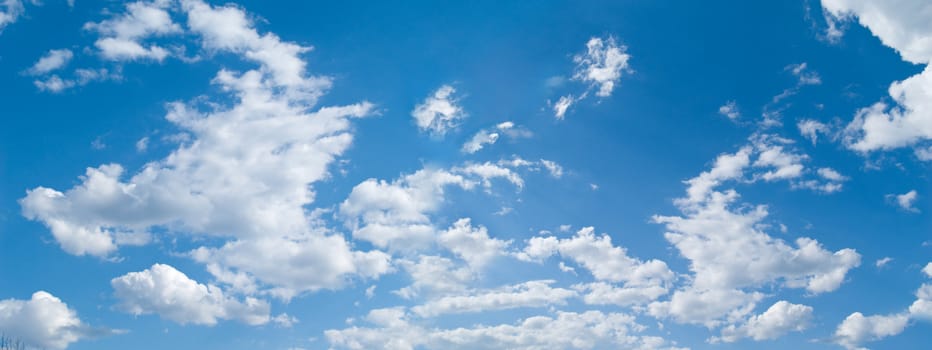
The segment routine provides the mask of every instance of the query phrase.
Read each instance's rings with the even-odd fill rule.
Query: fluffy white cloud
[[[752,137],[754,145],[741,148],[737,153],[720,155],[711,169],[688,181],[687,196],[676,201],[684,216],[654,216],[654,221],[666,225],[667,231],[665,236],[690,263],[690,270],[694,273],[689,284],[674,293],[670,300],[652,303],[650,313],[657,316],[669,316],[680,322],[703,324],[711,328],[725,321],[734,322],[749,313],[762,295],[748,290],[776,282],[790,288],[803,288],[814,294],[832,291],[840,286],[849,270],[860,265],[860,255],[850,248],[834,252],[826,251],[815,239],[799,238],[791,245],[764,232],[762,222],[767,216],[767,208],[763,206],[732,208],[739,195],[733,190],[722,191],[715,189],[726,181],[745,178],[744,172],[761,166],[773,169],[751,176],[767,180],[798,177],[802,170],[796,167],[803,157],[795,155],[788,155],[782,145],[774,145],[764,139]],[[752,152],[760,152],[757,160],[751,163]]]
[[[435,296],[451,295],[465,291],[469,282],[473,281],[476,277],[476,272],[465,266],[459,266],[449,258],[437,256],[421,255],[417,261],[401,260],[397,262],[410,276],[413,284],[392,292],[408,300],[422,295]]]
[[[889,94],[895,104],[891,106],[884,102],[878,102],[857,112],[854,119],[846,128],[846,144],[852,149],[862,152],[910,146],[920,141],[932,138],[932,103],[928,97],[932,92],[932,44],[932,26],[927,19],[927,14],[932,12],[932,3],[920,0],[878,1],[862,0],[822,0],[822,6],[834,21],[855,18],[881,40],[883,44],[896,50],[905,61],[927,66],[922,72],[904,80],[892,83],[889,88]]]
[[[573,312],[558,312],[553,316],[537,316],[526,318],[514,324],[505,324],[490,326],[481,325],[470,328],[445,329],[427,328],[411,322],[402,308],[372,310],[365,319],[374,327],[352,327],[340,330],[326,330],[325,335],[331,346],[338,349],[364,349],[379,348],[399,350],[408,350],[417,348],[440,349],[583,349],[606,348],[629,349],[677,349],[675,345],[658,337],[639,335],[646,328],[636,323],[633,316],[620,313],[604,313],[599,311]]]
[[[932,321],[932,283],[923,283],[915,294],[917,299],[912,303],[906,311],[894,314],[865,316],[859,312],[855,312],[850,315],[838,326],[834,335],[834,342],[849,349],[864,349],[860,347],[865,343],[900,334],[909,325],[911,320]],[[930,263],[921,271],[928,277],[932,277],[932,263]]]
[[[274,33],[259,34],[243,10],[232,5],[216,7],[197,0],[184,0],[180,7],[169,1],[139,2],[127,5],[127,12],[88,27],[110,38],[140,40],[151,36],[173,34],[180,30],[167,11],[181,10],[187,14],[188,26],[206,51],[235,53],[248,61],[258,63],[257,68],[243,72],[219,70],[213,82],[233,97],[228,105],[203,99],[191,103],[171,102],[166,118],[186,136],[166,158],[149,162],[136,174],[126,174],[122,166],[113,163],[89,169],[78,185],[64,191],[41,187],[30,190],[20,201],[25,217],[45,223],[63,250],[75,255],[113,256],[120,245],[145,244],[153,230],[219,238],[189,255],[205,264],[218,281],[241,291],[270,293],[286,299],[300,292],[339,287],[354,276],[373,277],[390,270],[386,253],[354,251],[342,235],[323,230],[307,206],[315,200],[312,184],[328,177],[328,166],[349,147],[353,139],[351,119],[369,115],[373,106],[365,102],[346,106],[316,107],[316,101],[330,85],[330,78],[307,75],[301,54],[311,49],[282,41]],[[88,71],[84,74],[88,80],[108,72]],[[267,254],[267,249],[280,250],[283,254]]]
[[[194,259],[210,266],[209,270],[218,280],[241,290],[250,292],[258,289],[253,279],[273,287],[268,293],[287,300],[302,292],[310,292],[322,289],[337,289],[345,286],[351,276],[370,278],[377,277],[391,270],[389,255],[379,251],[360,252],[352,250],[350,245],[341,235],[307,234],[293,237],[270,237],[238,240],[229,242],[218,248],[201,247],[191,253]]]
[[[421,131],[425,131],[438,136],[442,136],[450,130],[456,128],[459,124],[466,116],[465,111],[458,104],[458,99],[452,95],[457,91],[451,85],[443,85],[430,96],[425,99],[423,103],[417,105],[411,113],[415,120],[416,124]]]
[[[666,293],[675,276],[663,261],[657,260],[642,261],[628,256],[624,248],[613,245],[608,235],[596,236],[592,227],[586,227],[579,230],[573,238],[562,239],[552,236],[530,238],[525,248],[516,254],[517,259],[529,261],[541,261],[557,254],[564,258],[572,261],[589,271],[599,282],[578,284],[573,287],[583,294],[583,299],[587,304],[600,305],[612,304],[624,306],[642,304],[655,300]],[[574,270],[564,265],[561,261],[561,270]]]
[[[629,63],[630,55],[626,53],[626,47],[617,43],[614,37],[601,38],[593,37],[586,44],[587,49],[585,53],[574,56],[574,61],[577,65],[573,78],[591,84],[592,88],[597,88],[596,95],[602,97],[610,96],[615,86],[620,80],[622,73],[629,71]]]
[[[163,47],[153,44],[146,47],[141,41],[151,37],[180,33],[182,29],[179,25],[173,22],[167,9],[173,4],[167,0],[156,0],[150,2],[140,1],[127,4],[125,13],[118,15],[113,18],[96,23],[92,22],[85,24],[85,29],[95,31],[103,36],[94,43],[103,58],[116,61],[147,59],[161,61],[169,55],[169,51]]]
[[[437,239],[439,244],[449,250],[469,264],[469,266],[476,270],[480,270],[496,257],[505,255],[505,249],[510,245],[511,241],[504,241],[490,237],[486,228],[482,226],[476,227],[472,227],[470,218],[458,219],[449,229],[440,233]]]
[[[156,264],[146,270],[134,272],[115,278],[111,282],[115,295],[120,301],[119,308],[134,315],[157,314],[161,317],[182,324],[214,325],[220,320],[235,320],[252,325],[261,325],[269,322],[270,318],[269,314],[270,308],[268,302],[249,297],[242,301],[227,295],[217,286],[201,284],[189,278],[183,273],[168,265]]]
[[[37,61],[28,71],[30,74],[41,75],[61,68],[68,64],[68,63],[73,57],[73,52],[68,49],[59,49],[57,50],[51,50]]]
[[[76,312],[58,298],[45,291],[38,291],[33,294],[31,299],[25,300],[10,299],[0,300],[0,334],[11,335],[34,347],[60,350],[67,348],[70,344],[86,338],[116,333],[112,330],[91,327],[81,321]]]
[[[492,290],[482,290],[474,291],[464,294],[445,296],[431,300],[421,305],[416,306],[411,309],[415,314],[424,317],[431,317],[444,314],[471,313],[495,310],[501,310],[517,308],[542,307],[566,304],[566,300],[577,295],[575,291],[567,289],[550,287],[555,282],[551,280],[542,280],[538,281],[531,281]]]
[[[813,308],[807,305],[793,304],[782,300],[775,303],[763,313],[751,317],[743,324],[739,326],[730,326],[723,329],[721,337],[713,338],[713,342],[733,342],[743,338],[750,338],[758,341],[774,339],[792,331],[800,332],[808,328],[813,316]]]
[[[339,213],[344,219],[347,226],[352,230],[354,238],[371,242],[377,247],[395,250],[410,251],[428,246],[434,239],[436,230],[429,216],[438,209],[445,199],[444,195],[446,187],[458,187],[469,191],[479,185],[490,189],[492,179],[504,179],[519,188],[523,187],[523,179],[510,168],[490,163],[477,163],[449,169],[423,169],[390,182],[382,180],[368,179],[354,187],[347,199],[341,204]]]
[[[905,329],[909,321],[908,314],[865,316],[859,312],[855,312],[848,316],[838,327],[834,335],[835,342],[851,350],[862,349],[861,344],[872,341],[899,334]]]

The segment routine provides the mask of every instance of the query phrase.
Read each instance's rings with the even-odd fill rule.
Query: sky
[[[932,3],[924,0],[642,1],[302,2],[174,0],[122,2],[1,0],[0,17],[0,335],[25,342],[28,349],[782,349],[915,349],[932,341],[932,189],[927,176],[932,163]]]

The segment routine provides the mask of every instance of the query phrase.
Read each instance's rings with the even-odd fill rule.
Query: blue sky
[[[932,5],[922,0],[813,0],[758,2],[409,2],[404,4],[173,0],[121,3],[0,1],[0,179],[0,332],[44,349],[454,349],[775,349],[916,348],[932,340],[932,249],[928,173],[932,152],[932,28],[927,21]]]

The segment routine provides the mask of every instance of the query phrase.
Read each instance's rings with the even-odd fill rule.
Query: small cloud
[[[136,142],[135,147],[137,151],[141,153],[146,151],[148,147],[149,142],[149,138],[147,137],[143,137]]]
[[[886,266],[886,265],[894,260],[893,258],[889,257],[885,257],[880,259],[879,259],[875,262],[875,266],[878,268],[882,268]]]
[[[897,195],[898,194],[890,194],[886,195],[887,200],[892,202],[898,206],[902,209],[911,212],[917,213],[920,211],[913,206],[918,198],[918,194],[914,189],[906,193]]]
[[[724,105],[720,106],[718,111],[720,115],[722,115],[728,118],[733,121],[736,121],[740,116],[740,112],[736,103],[737,102],[733,100],[725,103]]]

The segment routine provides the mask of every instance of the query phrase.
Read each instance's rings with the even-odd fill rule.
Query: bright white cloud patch
[[[552,106],[554,113],[556,119],[560,120],[564,119],[566,113],[571,106],[576,100],[572,95],[566,95],[568,96],[563,96]]]
[[[782,300],[777,302],[760,315],[751,316],[745,323],[739,326],[730,326],[722,330],[721,337],[713,338],[713,341],[734,342],[742,338],[750,338],[757,341],[775,339],[784,335],[789,332],[799,332],[808,328],[813,316],[813,307],[799,304],[793,304]]]
[[[848,316],[838,327],[834,335],[836,343],[850,350],[863,349],[861,346],[864,342],[872,341],[899,334],[905,329],[908,324],[909,318],[907,314],[900,314],[885,316],[865,316],[859,312],[855,312]]]
[[[676,201],[684,216],[655,216],[654,221],[667,227],[666,239],[678,249],[681,255],[690,261],[690,270],[694,273],[689,284],[676,291],[669,301],[659,301],[650,305],[650,314],[660,317],[668,316],[679,322],[702,324],[712,328],[725,322],[734,323],[751,311],[763,295],[752,290],[777,281],[790,288],[803,288],[814,294],[833,291],[841,285],[848,271],[860,264],[860,255],[850,248],[834,252],[826,251],[815,239],[800,237],[791,245],[764,232],[761,223],[768,215],[766,206],[747,206],[733,208],[739,194],[733,190],[720,191],[715,188],[727,181],[744,177],[744,172],[762,166],[774,169],[752,177],[766,179],[794,179],[802,171],[794,167],[801,157],[784,155],[783,147],[757,141],[758,160],[751,162],[752,147],[745,147],[733,154],[720,155],[711,169],[688,181],[687,196]]]
[[[483,129],[478,132],[468,141],[462,146],[461,151],[464,153],[473,154],[488,146],[495,144],[502,136],[506,136],[512,139],[532,137],[532,133],[528,130],[518,126],[516,126],[513,122],[507,121],[496,125],[494,129]]]
[[[134,272],[115,278],[111,282],[115,295],[120,301],[119,307],[124,311],[135,315],[156,314],[163,318],[182,324],[214,325],[220,320],[235,320],[252,325],[261,325],[270,321],[269,313],[270,307],[267,302],[248,297],[243,302],[226,295],[218,286],[201,284],[189,278],[183,273],[168,265],[156,264],[146,270]]]
[[[846,128],[846,142],[849,148],[862,152],[911,146],[920,141],[932,138],[932,102],[928,97],[932,92],[932,26],[927,18],[932,9],[932,3],[923,0],[901,1],[835,0],[823,0],[822,5],[835,21],[857,18],[860,24],[867,28],[886,45],[896,50],[905,61],[927,66],[922,72],[904,80],[892,83],[888,92],[894,103],[878,102],[857,112],[854,119]]]
[[[104,59],[119,61],[146,59],[161,61],[171,54],[168,50],[158,45],[152,44],[146,45],[142,41],[151,37],[180,33],[181,29],[179,25],[173,22],[167,8],[171,6],[171,1],[163,0],[157,0],[152,2],[138,1],[126,5],[126,12],[113,18],[97,23],[90,22],[85,25],[85,29],[98,32],[102,37],[96,41],[95,45]]]
[[[58,298],[45,291],[38,291],[33,294],[31,299],[25,300],[10,299],[0,300],[0,334],[16,337],[31,347],[60,350],[66,348],[71,344],[80,340],[115,333],[111,330],[91,327],[79,320],[76,312]]]
[[[831,131],[830,127],[828,125],[815,120],[809,119],[805,119],[798,122],[797,126],[802,136],[809,140],[814,144],[816,144],[820,134],[825,135],[830,135]]]
[[[425,99],[422,103],[417,105],[411,113],[419,130],[433,134],[433,135],[442,136],[452,129],[457,127],[466,114],[462,107],[458,105],[459,101],[454,95],[456,89],[449,85],[443,85],[430,96]]]
[[[402,350],[419,348],[440,349],[588,349],[609,348],[632,349],[679,349],[673,344],[659,337],[639,335],[645,328],[636,323],[633,316],[620,313],[604,313],[599,311],[573,312],[558,312],[552,316],[535,316],[521,320],[514,324],[503,324],[491,326],[480,325],[470,328],[440,329],[424,327],[411,322],[406,312],[400,308],[372,310],[366,318],[372,327],[354,327],[338,330],[326,330],[325,335],[331,346],[337,349],[365,349],[378,348]]]
[[[629,70],[629,63],[630,55],[626,53],[627,48],[617,43],[614,37],[601,38],[593,37],[586,44],[586,52],[573,57],[577,67],[573,79],[589,83],[597,90],[596,95],[602,97],[610,96],[616,84],[618,84],[623,74]]]
[[[118,163],[89,168],[79,184],[63,192],[42,186],[29,191],[20,201],[25,217],[45,223],[63,250],[76,255],[112,256],[121,245],[146,244],[153,229],[221,238],[217,246],[203,246],[190,256],[208,265],[218,281],[245,290],[260,290],[285,298],[301,292],[325,288],[338,288],[354,276],[373,277],[389,270],[385,253],[354,251],[341,235],[318,229],[306,206],[314,201],[314,192],[310,185],[328,176],[328,166],[352,143],[351,119],[369,115],[373,105],[365,102],[346,106],[315,107],[316,100],[330,86],[330,78],[307,75],[301,54],[310,48],[282,41],[274,33],[259,34],[243,10],[234,6],[215,7],[200,1],[186,0],[178,7],[162,2],[129,4],[126,13],[88,27],[114,39],[140,40],[147,36],[175,34],[181,27],[172,21],[167,11],[184,10],[189,28],[205,50],[233,52],[260,66],[244,72],[221,70],[212,81],[232,97],[230,105],[206,101],[205,105],[170,102],[167,119],[189,137],[165,158],[148,163],[136,174],[127,174]],[[264,249],[281,249],[283,254],[265,254]],[[317,259],[301,258],[314,253]],[[114,59],[130,58],[115,54]]]

